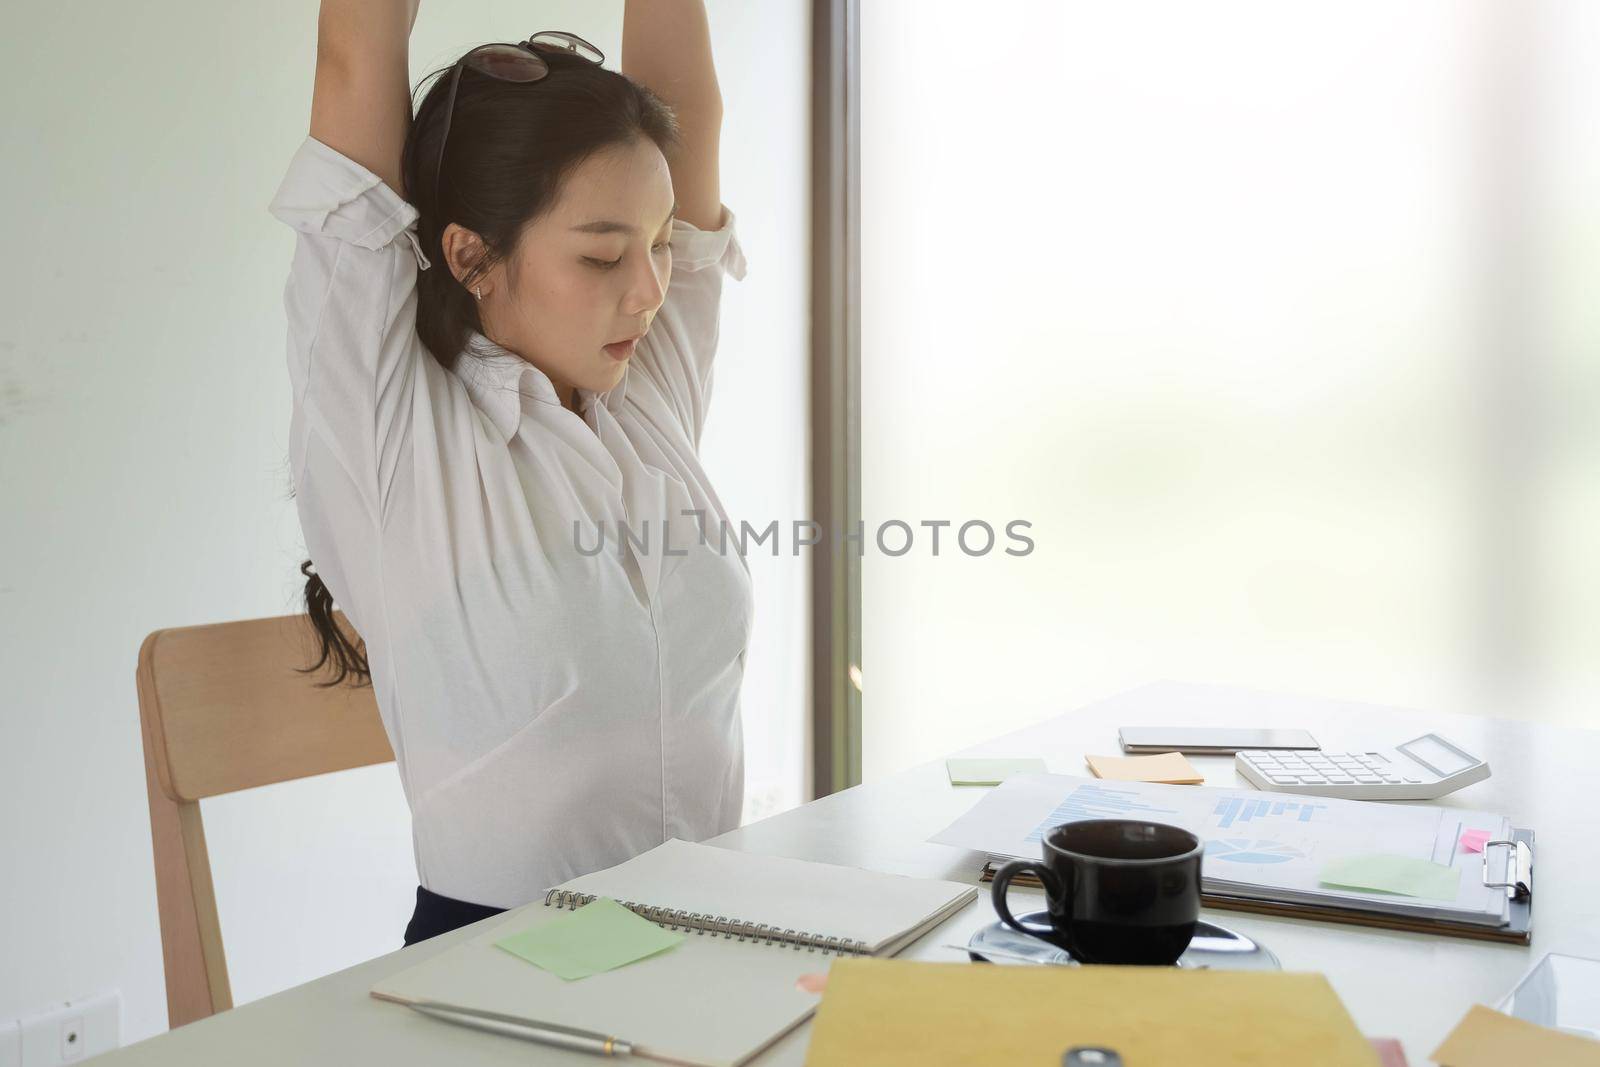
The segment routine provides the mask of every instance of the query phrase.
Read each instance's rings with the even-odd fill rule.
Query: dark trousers
[[[404,944],[408,946],[505,911],[504,909],[459,900],[434,893],[419,885],[414,913],[405,931]]]

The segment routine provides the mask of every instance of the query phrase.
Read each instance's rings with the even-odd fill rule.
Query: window
[[[1600,314],[1592,294],[1600,271],[1600,80],[1590,59],[1600,43],[1600,10],[1591,5],[1355,4],[1311,8],[1267,3],[1103,5],[1047,1],[986,6],[890,0],[861,6],[862,510],[869,536],[862,568],[863,769],[868,780],[1146,681],[1170,678],[1600,726],[1600,563]],[[1000,533],[993,552],[969,556],[950,543],[957,525],[983,519]],[[871,535],[892,519],[916,530],[911,551],[890,557]],[[1006,556],[1005,523],[1029,521],[1030,554]],[[928,520],[951,520],[933,556]]]

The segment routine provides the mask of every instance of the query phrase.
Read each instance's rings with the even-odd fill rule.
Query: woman
[[[535,34],[527,43],[476,49],[438,75],[411,117],[406,48],[417,0],[323,0],[310,134],[297,151],[269,210],[298,233],[286,294],[293,409],[291,460],[308,553],[306,597],[323,658],[372,683],[412,814],[420,885],[406,945],[525,902],[575,875],[614,865],[671,837],[698,840],[736,827],[743,802],[743,760],[739,697],[753,608],[748,565],[718,537],[727,516],[696,456],[710,391],[723,272],[743,278],[745,263],[716,179],[721,109],[702,0],[627,0],[622,75],[600,67],[598,51],[574,34]],[[362,640],[352,645],[334,622],[335,600]]]

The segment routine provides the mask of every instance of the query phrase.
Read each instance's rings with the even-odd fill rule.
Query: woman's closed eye
[[[602,260],[591,257],[583,257],[586,262],[601,270],[608,270],[616,267],[621,261],[621,257],[614,260]],[[660,252],[670,248],[670,242],[661,242],[653,247],[653,251]]]

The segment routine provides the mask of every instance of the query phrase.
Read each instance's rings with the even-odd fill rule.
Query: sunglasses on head
[[[597,47],[578,36],[564,31],[541,31],[518,43],[492,43],[479,46],[469,51],[454,65],[445,111],[444,126],[436,162],[433,190],[436,218],[440,201],[439,193],[443,162],[461,74],[469,66],[476,71],[499,80],[518,83],[530,83],[543,79],[549,72],[549,66],[538,52],[563,52],[581,57],[597,65],[603,64],[604,55]]]

